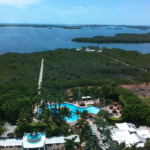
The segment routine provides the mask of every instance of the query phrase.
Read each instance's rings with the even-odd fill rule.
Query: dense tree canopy
[[[73,38],[72,41],[78,42],[82,42],[97,43],[149,43],[150,41],[150,33],[144,34],[136,34],[126,33],[124,34],[116,34],[116,36],[95,36],[91,38],[85,37],[77,38]]]

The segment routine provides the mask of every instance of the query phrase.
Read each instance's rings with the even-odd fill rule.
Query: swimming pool
[[[67,107],[72,111],[72,118],[66,118],[66,121],[69,122],[73,122],[77,120],[77,116],[75,115],[74,114],[74,113],[76,110],[77,109],[82,112],[85,110],[86,110],[90,113],[97,114],[101,108],[93,106],[91,106],[84,108],[80,108],[75,106],[71,104],[66,103],[62,103],[61,106],[62,107],[66,106]],[[54,105],[50,106],[52,107],[48,106],[49,108],[50,110],[50,108],[54,108]],[[40,114],[41,110],[40,108],[39,112]],[[57,106],[58,108],[58,105]]]

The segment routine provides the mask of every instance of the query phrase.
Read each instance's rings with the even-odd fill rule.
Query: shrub
[[[109,116],[108,121],[110,124],[114,125],[116,123],[122,123],[124,120],[120,117],[121,118],[116,118]]]
[[[14,133],[16,136],[17,137],[18,137],[22,138],[24,134],[24,129],[19,126],[15,128]]]
[[[6,135],[10,138],[14,138],[14,133],[9,133]]]
[[[121,95],[119,95],[119,103],[123,106],[127,105],[126,104],[126,102],[123,96]]]

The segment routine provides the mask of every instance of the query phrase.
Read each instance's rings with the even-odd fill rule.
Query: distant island
[[[77,42],[81,42],[96,43],[150,43],[150,33],[144,34],[134,34],[128,33],[130,34],[116,34],[116,36],[112,37],[114,36],[95,36],[91,38],[85,37],[77,38],[73,38],[72,41]]]
[[[150,26],[137,26],[125,25],[119,25],[116,27],[121,27],[132,28],[144,30],[150,29]]]
[[[116,27],[118,28],[113,28],[116,29],[124,29],[122,28]]]
[[[83,29],[83,28],[76,26],[56,26],[57,28],[68,29]]]

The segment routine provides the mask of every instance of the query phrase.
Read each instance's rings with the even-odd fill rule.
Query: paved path
[[[9,125],[5,125],[5,126],[7,130],[1,137],[6,138],[8,133],[14,133],[14,129],[18,126],[14,125],[14,126]]]
[[[91,120],[88,119],[87,121],[88,121],[90,125],[91,123],[94,127],[96,131],[97,137],[100,141],[102,149],[105,150],[106,150],[104,146],[103,142],[100,135],[100,131],[98,131],[96,124],[93,124]]]
[[[118,61],[125,65],[135,68],[139,69],[146,72],[148,71],[142,68],[139,68],[139,67],[128,64],[120,60],[114,58],[108,55],[103,53],[104,55],[108,56],[112,59],[116,61]]]
[[[41,67],[39,77],[38,85],[38,89],[42,88],[41,87],[42,80],[43,76],[43,68],[44,64],[42,63],[44,63],[44,59],[42,59],[41,63]],[[39,93],[37,94],[40,94],[40,90]]]

